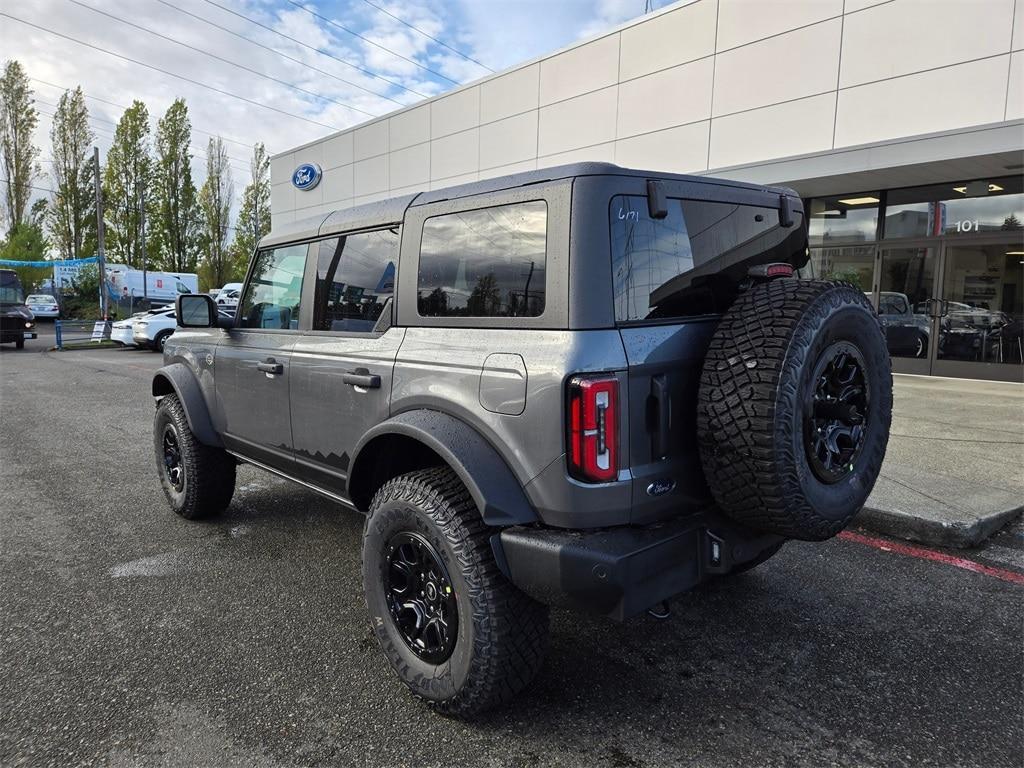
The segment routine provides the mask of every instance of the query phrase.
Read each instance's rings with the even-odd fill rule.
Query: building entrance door
[[[1019,236],[1005,241],[948,239],[942,241],[940,270],[941,282],[939,317],[936,321],[938,337],[930,372],[936,375],[1024,382],[1024,343],[1022,339],[1022,321],[1024,317],[1024,244]]]
[[[895,372],[1023,382],[1024,376],[1022,325],[1024,318],[1024,247],[1019,240],[994,241],[990,238],[973,241],[946,238],[881,248],[875,300]]]

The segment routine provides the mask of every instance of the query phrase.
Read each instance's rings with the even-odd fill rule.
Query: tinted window
[[[261,251],[257,253],[241,304],[241,327],[269,329],[297,329],[298,323],[303,276],[308,248],[306,243]]]
[[[317,277],[313,329],[325,331],[358,332],[371,332],[381,315],[387,300],[393,296],[399,237],[397,228],[347,235],[323,241],[317,244]]]
[[[668,215],[662,219],[650,219],[646,196],[614,196],[610,206],[612,260],[615,294],[616,317],[620,322],[697,315],[724,311],[733,300],[736,279],[749,263],[772,261],[792,261],[792,256],[806,246],[801,222],[790,228],[778,228],[778,211],[774,209],[731,204],[674,199],[668,201]],[[738,269],[738,275],[722,274],[734,267]]]
[[[418,276],[418,307],[421,316],[490,317],[537,317],[544,311],[547,207],[542,200],[433,217],[424,222]]]

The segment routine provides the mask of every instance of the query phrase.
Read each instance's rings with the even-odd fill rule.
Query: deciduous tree
[[[95,137],[88,124],[88,112],[82,91],[80,86],[73,91],[66,91],[60,98],[50,132],[53,159],[52,174],[54,193],[47,215],[47,226],[51,242],[58,250],[61,258],[80,258],[92,255],[96,247],[96,225],[92,154],[91,147]]]
[[[191,272],[196,268],[198,239],[198,210],[196,189],[192,179],[190,146],[191,126],[185,101],[179,98],[175,100],[158,123],[156,134],[156,170],[154,188],[156,203],[154,242],[161,267],[174,272]]]
[[[206,179],[199,193],[199,203],[202,225],[202,240],[204,252],[203,274],[209,287],[219,287],[230,281],[233,272],[228,245],[228,236],[230,225],[230,214],[234,193],[234,188],[228,156],[223,140],[218,136],[209,140],[207,150]]]
[[[231,247],[233,266],[233,277],[238,280],[242,279],[246,268],[259,240],[270,231],[270,199],[271,195],[270,174],[270,160],[263,143],[257,143],[254,148],[251,164],[251,178],[243,192],[234,240]]]
[[[38,162],[39,149],[33,145],[33,133],[39,121],[28,76],[23,66],[16,59],[5,62],[3,73],[0,77],[0,158],[3,171],[4,199],[4,220],[9,230],[13,230],[17,224],[27,221],[33,181],[41,174]]]
[[[138,268],[142,266],[143,238],[143,204],[147,209],[147,215],[151,218],[156,202],[149,191],[154,177],[149,136],[150,132],[148,110],[143,102],[135,100],[124,112],[117,125],[113,142],[108,154],[104,178],[105,217],[108,223],[106,234],[107,259],[111,262],[122,263]]]

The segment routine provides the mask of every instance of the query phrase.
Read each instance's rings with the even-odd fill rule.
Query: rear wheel
[[[754,287],[739,298],[720,323],[708,349],[700,385],[698,423],[702,464],[714,498],[724,513],[749,527],[796,539],[823,540],[837,534],[862,507],[877,478],[884,457],[891,419],[892,389],[890,358],[879,322],[863,292],[850,285],[816,281],[776,280]]]
[[[411,692],[439,711],[460,716],[471,716],[507,701],[531,681],[542,663],[547,640],[548,610],[514,587],[497,568],[489,541],[495,531],[486,526],[466,489],[451,468],[439,467],[410,473],[387,482],[374,497],[365,530],[363,548],[363,574],[365,594],[373,629],[388,660]]]
[[[154,340],[153,345],[154,351],[163,353],[167,340],[174,331],[169,330],[159,332]]]
[[[177,396],[170,394],[162,398],[157,408],[154,423],[154,439],[155,457],[161,485],[172,508],[177,514],[187,519],[199,519],[219,513],[227,507],[232,497],[235,485],[236,464],[233,458],[222,449],[205,445],[197,440],[189,427],[185,412]]]

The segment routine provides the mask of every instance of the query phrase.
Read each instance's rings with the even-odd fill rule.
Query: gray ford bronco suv
[[[710,578],[745,571],[772,556],[789,539],[824,541],[844,528],[866,500],[883,463],[891,417],[891,366],[877,316],[865,294],[849,284],[803,280],[793,274],[807,261],[807,231],[802,200],[790,190],[587,163],[534,171],[359,206],[280,227],[262,240],[249,267],[235,318],[219,319],[215,303],[204,294],[178,297],[178,329],[165,345],[165,365],[154,376],[156,465],[173,511],[190,520],[222,512],[232,499],[237,462],[247,462],[294,481],[366,515],[362,574],[372,630],[403,683],[438,710],[466,717],[507,700],[527,685],[543,661],[550,605],[564,605],[622,620],[642,613]]]

